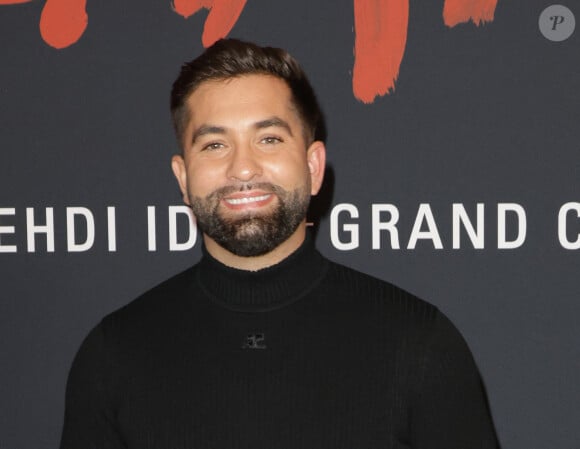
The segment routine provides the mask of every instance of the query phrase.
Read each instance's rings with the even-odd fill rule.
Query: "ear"
[[[323,182],[326,158],[326,151],[324,143],[320,141],[314,141],[309,147],[307,151],[307,161],[311,178],[311,195],[316,195],[319,191]]]
[[[181,155],[174,155],[172,158],[171,165],[174,175],[175,176],[182,194],[184,203],[190,205],[187,186],[187,171],[185,165],[185,161]]]

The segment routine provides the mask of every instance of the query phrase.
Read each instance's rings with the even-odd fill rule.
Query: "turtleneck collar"
[[[214,301],[227,308],[238,311],[256,312],[273,310],[282,307],[299,299],[317,285],[326,271],[328,263],[315,248],[311,238],[308,234],[302,245],[293,253],[278,264],[256,271],[241,270],[229,267],[216,260],[203,247],[203,256],[198,266],[197,274],[199,282],[202,288]]]

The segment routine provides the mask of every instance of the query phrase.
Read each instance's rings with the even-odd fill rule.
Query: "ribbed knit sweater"
[[[298,250],[280,264],[253,273],[225,267],[206,253],[197,265],[163,283],[121,309],[104,318],[83,342],[69,374],[61,449],[394,449],[489,449],[498,447],[478,369],[461,335],[435,307],[394,286],[331,262],[320,255],[309,240]]]

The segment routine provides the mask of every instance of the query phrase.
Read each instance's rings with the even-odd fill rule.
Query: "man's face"
[[[317,194],[321,184],[324,168],[324,144],[316,141],[307,148],[300,118],[291,100],[291,91],[283,80],[268,75],[248,75],[221,81],[204,82],[191,94],[187,101],[191,119],[185,131],[183,156],[174,156],[172,166],[182,191],[185,203],[191,206],[199,227],[206,237],[237,256],[249,257],[263,255],[290,240],[305,224],[305,217],[311,194]]]

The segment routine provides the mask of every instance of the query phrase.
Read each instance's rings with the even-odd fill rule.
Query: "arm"
[[[82,344],[74,360],[69,374],[66,391],[65,414],[60,449],[121,449],[126,447],[115,425],[114,389],[111,375],[110,364],[111,354],[106,350],[104,337],[101,324],[91,331]]]
[[[439,312],[433,324],[432,332],[428,336],[427,347],[419,364],[418,375],[411,415],[411,425],[412,447],[418,449],[495,449],[499,447],[482,381],[470,351],[461,335],[449,320]]]

